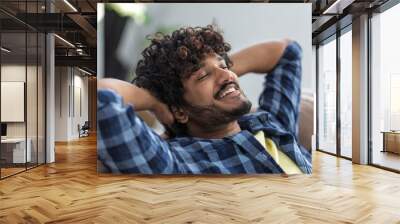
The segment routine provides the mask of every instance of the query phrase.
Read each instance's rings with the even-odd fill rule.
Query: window
[[[400,170],[400,102],[399,98],[400,94],[400,64],[398,60],[398,55],[400,51],[400,43],[399,45],[400,34],[397,30],[398,24],[400,20],[400,5],[397,5],[379,14],[375,14],[371,19],[372,48],[371,61],[372,59],[371,86],[371,97],[370,101],[371,107],[370,115],[372,124],[371,125],[372,154],[371,156],[373,164],[397,170]]]
[[[345,157],[352,158],[352,33],[350,29],[349,31],[345,33],[340,36],[340,123],[341,121],[340,128],[340,145],[340,155]]]
[[[318,119],[318,149],[324,151],[332,153],[336,153],[336,135],[336,125],[336,56],[336,41],[335,39],[323,45],[320,45],[318,49],[318,62],[319,66],[318,73]]]

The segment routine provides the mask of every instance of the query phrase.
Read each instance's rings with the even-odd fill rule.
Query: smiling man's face
[[[189,105],[185,108],[188,114],[189,118],[188,122],[193,122],[200,126],[207,128],[211,128],[222,125],[236,120],[241,116],[249,112],[251,108],[251,103],[240,88],[238,83],[238,79],[237,75],[228,69],[224,59],[220,56],[216,54],[208,54],[202,62],[201,67],[188,78],[183,81],[184,91],[185,93],[183,97]]]

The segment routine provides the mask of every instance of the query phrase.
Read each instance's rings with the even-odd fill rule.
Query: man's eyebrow
[[[222,57],[218,55],[217,54],[216,58],[220,63],[221,61],[225,63],[225,59]],[[199,65],[198,69],[203,68],[205,67],[205,63],[203,62],[202,61]]]

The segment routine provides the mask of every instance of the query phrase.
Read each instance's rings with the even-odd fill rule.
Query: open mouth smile
[[[215,94],[215,98],[219,100],[230,97],[235,97],[241,94],[239,87],[236,83],[232,82],[225,85]]]

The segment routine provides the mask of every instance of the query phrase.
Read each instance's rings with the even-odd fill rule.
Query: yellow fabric
[[[298,167],[287,155],[277,148],[275,144],[270,138],[266,138],[263,131],[258,131],[260,132],[256,133],[255,138],[260,142],[275,161],[282,169],[286,174],[300,174],[302,173],[300,169]]]

